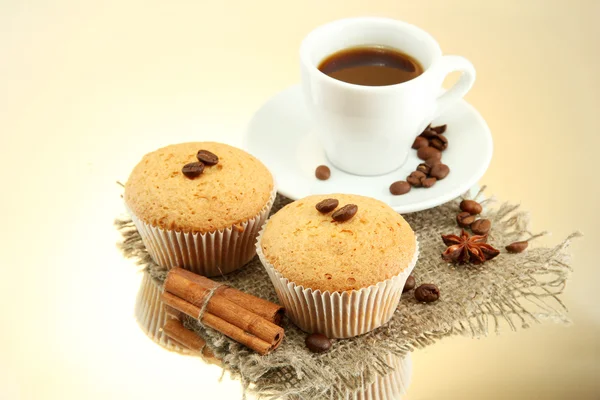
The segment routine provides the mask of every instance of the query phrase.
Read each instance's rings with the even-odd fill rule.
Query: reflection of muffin
[[[150,274],[144,273],[141,286],[138,292],[135,308],[135,317],[140,327],[148,337],[168,350],[179,352],[185,354],[190,354],[189,350],[172,341],[161,330],[169,317],[164,309],[161,299],[162,290],[158,283],[151,278]]]
[[[223,144],[211,142],[197,142],[171,145],[145,155],[132,172],[125,187],[125,202],[152,258],[159,264],[169,268],[179,266],[203,275],[210,276],[228,273],[240,267],[250,260],[255,253],[254,243],[259,230],[270,210],[275,194],[273,179],[270,173],[262,163],[242,150]],[[190,179],[181,172],[185,164],[199,161],[196,157],[199,150],[207,150],[218,156],[218,164],[206,167],[198,177]]]
[[[414,233],[406,221],[387,205],[375,199],[354,195],[333,194],[307,197],[286,206],[272,217],[266,224],[257,244],[257,251],[291,319],[302,329],[309,332],[319,332],[331,337],[350,337],[362,334],[377,328],[389,320],[397,307],[405,281],[414,267],[418,253],[418,245]],[[338,210],[346,204],[358,205],[358,210],[352,218],[344,222],[333,222],[332,213],[323,214],[316,210],[315,205],[328,197],[339,200]]]

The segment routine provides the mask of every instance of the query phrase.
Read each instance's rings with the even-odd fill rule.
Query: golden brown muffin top
[[[192,142],[167,146],[145,155],[132,172],[125,186],[125,202],[132,212],[144,222],[165,229],[190,232],[211,232],[238,224],[256,216],[267,203],[274,187],[273,178],[265,166],[254,157],[240,149],[224,144],[212,142]],[[213,166],[206,166],[202,174],[196,178],[190,179],[182,174],[182,169],[185,164],[198,161],[195,154],[202,149],[207,150],[219,156],[219,163]]]
[[[403,217],[381,201],[357,195],[330,194],[310,196],[289,204],[274,215],[267,223],[261,241],[261,247],[265,257],[283,277],[298,285],[315,290],[338,292],[356,290],[368,287],[397,275],[410,265],[416,250],[416,239],[413,231]],[[323,214],[316,210],[315,205],[326,198],[334,198],[340,200],[336,210],[347,204],[354,204],[358,206],[358,212],[347,222],[333,222],[332,213]]]

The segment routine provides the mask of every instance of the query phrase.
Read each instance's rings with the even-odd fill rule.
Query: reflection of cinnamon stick
[[[263,355],[278,347],[284,335],[283,328],[237,304],[227,298],[220,292],[213,295],[208,302],[201,322],[207,326],[216,330]],[[196,275],[188,272],[182,273],[178,267],[170,270],[165,283],[165,291],[162,295],[163,302],[171,308],[197,319],[202,308],[212,288],[207,288],[196,279]],[[273,313],[272,310],[280,308],[275,305],[265,305],[266,301],[250,296],[248,301],[254,303],[251,307],[255,309],[260,309],[262,314],[268,313],[274,318],[279,312]],[[214,283],[213,288],[218,284]]]
[[[223,297],[239,306],[276,324],[280,324],[284,311],[282,307],[268,301],[240,291],[231,287],[223,285],[219,287],[218,283],[207,278],[193,273],[181,268],[172,268],[169,273],[165,284],[165,288],[185,284],[194,286],[198,290],[207,291],[218,287],[213,297]]]
[[[169,319],[163,327],[163,333],[168,336],[170,340],[177,344],[194,352],[199,353],[205,358],[211,361],[210,358],[216,360],[212,351],[205,346],[205,341],[199,336],[193,332],[185,328],[180,321],[173,319]]]

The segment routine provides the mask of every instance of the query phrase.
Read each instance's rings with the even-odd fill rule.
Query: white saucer
[[[416,151],[412,150],[406,163],[396,171],[384,175],[372,177],[356,176],[337,169],[328,160],[313,129],[312,122],[305,106],[300,85],[295,85],[279,93],[267,101],[256,113],[250,123],[244,139],[244,148],[263,162],[274,175],[279,193],[294,200],[313,194],[342,193],[360,194],[382,200],[399,213],[408,213],[428,209],[452,200],[470,189],[483,175],[490,163],[493,151],[491,132],[481,115],[465,101],[461,100],[441,117],[433,121],[433,125],[448,124],[446,134],[450,146],[443,152],[443,162],[449,166],[451,171],[449,175],[429,189],[415,188],[405,195],[394,196],[389,193],[389,185],[396,181],[405,179],[421,162],[416,155]],[[330,166],[331,178],[325,182],[315,178],[315,168],[322,164]]]

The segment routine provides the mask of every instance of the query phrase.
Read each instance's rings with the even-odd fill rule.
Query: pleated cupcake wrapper
[[[279,299],[284,306],[288,317],[303,331],[311,333],[321,333],[331,338],[347,338],[357,336],[371,331],[388,322],[397,308],[405,282],[415,266],[419,252],[419,245],[417,240],[415,252],[410,264],[399,274],[389,279],[359,290],[341,292],[334,292],[315,290],[297,285],[281,275],[266,259],[262,251],[261,241],[264,230],[264,226],[259,235],[256,246],[258,255],[274,286]]]
[[[364,388],[354,393],[347,392],[342,399],[347,400],[395,400],[399,399],[405,394],[412,379],[412,360],[409,353],[403,357],[397,356],[390,354],[387,358],[387,362],[394,370],[383,376],[377,376],[374,382],[369,385],[363,385]]]
[[[154,281],[148,273],[144,273],[141,285],[137,295],[135,310],[135,317],[142,331],[152,340],[166,349],[184,354],[190,354],[190,350],[179,345],[162,332],[162,328],[169,317],[165,311],[161,299],[162,291],[158,284]]]
[[[132,211],[128,210],[150,255],[156,263],[167,268],[181,267],[204,276],[219,276],[235,271],[250,261],[255,254],[255,242],[261,228],[267,218],[276,197],[276,190],[274,189],[267,203],[256,216],[242,223],[218,231],[206,233],[181,232],[173,230],[167,230],[148,224],[137,217]]]

